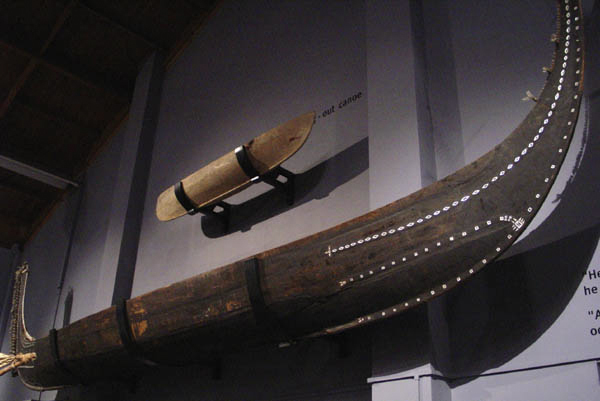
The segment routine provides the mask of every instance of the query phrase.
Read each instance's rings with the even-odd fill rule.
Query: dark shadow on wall
[[[372,375],[375,377],[388,375],[396,373],[409,371],[427,364],[431,359],[431,347],[427,314],[427,306],[425,304],[405,312],[397,316],[373,324],[364,328],[372,340],[372,351],[373,364]]]
[[[336,188],[349,181],[368,169],[369,165],[368,156],[368,138],[364,138],[340,153],[322,162],[305,172],[296,174],[294,187],[295,191],[295,202],[291,206],[286,203],[284,194],[274,188],[258,196],[240,204],[231,205],[229,228],[225,233],[221,221],[211,216],[202,216],[202,231],[208,238],[217,238],[238,231],[244,232],[250,230],[252,226],[313,200],[325,198]]]
[[[258,347],[236,353],[225,355],[221,361],[220,375],[216,377],[211,366],[193,365],[182,367],[156,367],[148,370],[144,376],[135,382],[103,382],[61,390],[55,400],[70,401],[146,401],[150,400],[171,401],[248,401],[367,401],[371,399],[371,390],[366,381],[371,372],[370,337],[362,330],[356,330],[344,336],[343,342],[338,339],[321,338],[304,341],[286,348],[279,348],[275,345]]]
[[[487,370],[503,365],[533,344],[555,321],[569,303],[587,270],[600,238],[600,224],[555,242],[497,262],[490,266],[484,274],[478,275],[448,296],[450,332],[451,367],[445,375],[451,377],[475,376]],[[459,386],[474,378],[452,380],[451,386]]]
[[[600,238],[600,212],[597,206],[600,193],[600,101],[598,80],[593,73],[599,70],[600,64],[597,54],[600,44],[597,34],[599,27],[592,22],[600,20],[600,11],[597,6],[591,22],[586,28],[588,39],[586,65],[586,101],[584,139],[577,158],[577,162],[564,189],[557,199],[547,199],[559,203],[549,216],[529,235],[510,249],[507,257],[496,262],[462,286],[447,294],[447,313],[449,328],[449,360],[440,362],[438,367],[445,376],[457,378],[468,376],[476,376],[487,370],[501,366],[531,346],[553,324],[569,303],[585,275]],[[473,379],[469,378],[451,380],[451,386],[458,386]]]

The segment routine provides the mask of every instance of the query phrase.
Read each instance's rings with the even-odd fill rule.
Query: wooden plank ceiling
[[[127,115],[138,67],[156,48],[167,52],[167,64],[172,61],[209,17],[219,2],[215,0],[19,0],[0,2],[0,159],[27,165],[75,182],[94,159]],[[58,188],[20,174],[6,166],[0,168],[0,247],[8,248],[15,244],[24,245],[33,235],[70,188]]]

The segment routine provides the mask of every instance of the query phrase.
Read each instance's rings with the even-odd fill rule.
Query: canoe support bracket
[[[291,206],[294,202],[295,198],[294,184],[295,174],[287,170],[280,166],[278,166],[266,174],[259,177],[259,180],[268,184],[272,186],[281,192],[285,197],[286,203]],[[286,181],[284,182],[280,181],[278,177],[285,177]]]
[[[274,187],[285,195],[285,198],[288,205],[292,205],[294,201],[294,180],[295,174],[287,170],[280,166],[278,166],[267,172],[261,175],[251,162],[246,146],[240,146],[235,149],[235,155],[240,167],[251,181],[253,183],[263,182]],[[279,177],[284,177],[286,181],[280,181]]]

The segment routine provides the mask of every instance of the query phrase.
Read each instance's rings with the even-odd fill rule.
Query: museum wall
[[[10,302],[9,300],[12,294],[12,281],[13,267],[16,249],[10,249],[0,248],[0,305],[0,344],[7,329],[8,315],[10,312]]]
[[[555,10],[553,1],[426,1],[252,2],[227,0],[164,76],[154,143],[151,160],[132,287],[135,296],[309,235],[384,205],[456,170],[498,144],[525,116],[532,104],[521,100],[528,89],[537,94],[546,78],[540,69],[551,62]],[[348,332],[343,339],[319,339],[288,348],[262,347],[223,356],[218,375],[214,365],[154,369],[130,392],[129,383],[104,384],[42,394],[40,399],[185,400],[385,400],[403,397],[442,400],[562,399],[571,393],[592,400],[598,389],[596,363],[599,335],[592,335],[593,321],[587,314],[598,302],[584,291],[595,285],[587,272],[600,269],[600,251],[596,252],[600,215],[595,200],[600,192],[598,131],[598,55],[586,67],[586,96],[573,144],[550,196],[526,236],[503,259],[436,302],[372,326]],[[143,87],[149,78],[152,59],[141,67],[130,119],[87,173],[84,186],[65,200],[20,256],[32,265],[26,305],[26,319],[32,336],[45,336],[51,327],[62,327],[66,294],[73,290],[71,322],[109,306],[113,295],[120,230],[128,197],[127,189],[136,152],[135,124],[144,106]],[[267,130],[310,110],[318,115],[306,145],[282,166],[298,174],[295,205],[288,206],[265,184],[256,185],[228,200],[238,206],[227,234],[215,220],[197,215],[160,223],[154,214],[158,194],[195,170]],[[0,400],[39,399],[14,379],[0,379]],[[0,251],[0,267],[12,264],[12,253]],[[588,55],[599,49],[598,39],[589,43]],[[65,278],[59,300],[59,284],[66,259]],[[453,380],[431,378],[431,372]],[[354,95],[355,101],[342,105],[344,100]],[[7,335],[1,351],[8,351]]]

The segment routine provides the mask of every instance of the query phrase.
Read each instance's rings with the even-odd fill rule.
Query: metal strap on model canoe
[[[260,174],[254,166],[249,158],[248,153],[246,147],[242,145],[235,149],[235,155],[238,162],[240,166],[246,175],[250,178],[252,182],[256,181],[260,179]]]
[[[184,190],[182,181],[177,182],[174,187],[174,192],[177,199],[181,205],[187,212],[187,214],[192,215],[196,214],[200,210],[193,203],[187,195]]]
[[[253,183],[261,179],[260,174],[252,164],[249,157],[245,146],[239,146],[235,151],[236,158],[240,166],[244,172],[251,180]],[[183,187],[183,182],[180,181],[174,185],[174,190],[175,196],[179,203],[186,211],[188,215],[193,215],[203,210],[197,207],[191,199],[187,195]]]

